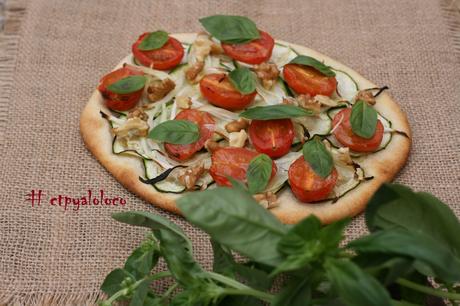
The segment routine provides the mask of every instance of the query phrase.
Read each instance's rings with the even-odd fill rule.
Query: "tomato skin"
[[[173,68],[178,65],[181,61],[184,55],[184,50],[182,44],[176,39],[170,36],[168,40],[165,45],[158,49],[153,50],[143,51],[138,48],[144,37],[150,33],[148,32],[141,34],[138,39],[132,46],[132,52],[134,56],[142,65],[153,68],[159,70],[168,70]]]
[[[231,147],[225,147],[218,149],[212,153],[212,164],[210,170],[210,174],[219,186],[225,186],[232,187],[231,182],[226,178],[229,176],[240,181],[246,182],[246,175],[247,169],[251,160],[260,153],[243,148]],[[276,174],[277,168],[274,162],[272,162],[272,172],[271,179]]]
[[[200,90],[202,95],[211,103],[219,107],[229,110],[239,110],[244,108],[250,104],[254,99],[257,93],[256,91],[250,94],[245,95],[240,93],[231,83],[227,75],[223,74],[215,73],[217,74],[209,74],[204,77],[200,82]]]
[[[376,131],[373,137],[369,139],[364,138],[357,135],[353,133],[350,121],[351,112],[351,108],[345,108],[334,116],[333,120],[332,125],[335,129],[333,133],[338,142],[356,152],[372,152],[377,150],[383,138],[384,127],[380,120],[377,121]],[[340,125],[337,128],[336,126],[341,121]]]
[[[275,120],[252,120],[249,126],[248,131],[249,137],[256,150],[261,153],[265,153],[272,158],[278,158],[288,153],[293,142],[294,136],[294,129],[292,121],[289,119],[279,119]]]
[[[289,182],[292,191],[298,200],[306,203],[320,201],[326,199],[333,189],[336,184],[338,175],[337,171],[334,167],[329,177],[323,178],[316,174],[309,164],[309,163],[305,161],[303,156],[300,156],[290,167],[288,173]]]
[[[324,75],[315,69],[311,67],[294,64],[288,64],[284,66],[283,73],[284,78],[288,84],[296,93],[301,94],[308,94],[311,96],[321,95],[330,96],[335,92],[337,86],[337,82],[335,77],[329,77]]]
[[[134,107],[138,102],[143,92],[143,89],[137,91],[132,93],[126,94],[117,94],[112,92],[107,89],[107,87],[116,82],[126,77],[134,75],[144,75],[144,73],[130,66],[126,66],[111,72],[103,77],[100,81],[98,88],[104,99],[107,107],[113,110],[120,111],[125,111],[130,109]]]
[[[187,160],[204,147],[205,142],[212,137],[215,127],[215,121],[209,113],[193,109],[190,109],[182,111],[176,115],[175,119],[180,120],[187,120],[195,123],[199,126],[200,136],[199,140],[193,143],[189,144],[175,144],[165,143],[164,145],[165,149],[170,156],[175,159],[181,161]]]
[[[249,64],[259,64],[266,61],[270,59],[274,46],[274,39],[267,33],[263,31],[259,31],[261,37],[248,43],[240,44],[232,44],[222,43],[222,47],[227,55],[236,60]]]

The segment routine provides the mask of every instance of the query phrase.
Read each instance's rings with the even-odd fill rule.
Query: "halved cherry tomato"
[[[200,82],[200,90],[203,96],[211,103],[217,106],[230,110],[236,110],[243,109],[253,101],[256,95],[256,91],[250,94],[245,95],[240,93],[231,83],[227,75],[225,74],[207,74]]]
[[[212,153],[212,164],[210,170],[211,175],[218,185],[232,187],[231,182],[226,178],[228,176],[240,181],[246,182],[246,175],[247,169],[251,160],[260,153],[243,148],[231,147],[226,147],[224,148],[220,148]],[[276,174],[277,168],[274,162],[272,162],[272,174],[271,178]]]
[[[376,150],[379,146],[382,140],[383,136],[384,128],[380,120],[378,119],[375,133],[373,137],[369,139],[364,138],[357,135],[353,133],[350,121],[351,112],[351,108],[345,108],[334,116],[332,124],[334,130],[333,133],[336,139],[343,145],[350,148],[352,150],[358,152],[372,152]],[[336,126],[339,124],[338,128]]]
[[[288,173],[289,183],[294,194],[301,202],[313,202],[326,199],[333,189],[336,183],[338,175],[337,171],[334,167],[329,177],[323,178],[316,174],[307,161],[301,155],[290,167]]]
[[[130,109],[134,107],[137,103],[142,95],[143,89],[127,94],[117,94],[109,91],[107,87],[126,77],[134,75],[143,75],[144,73],[130,66],[124,66],[104,76],[100,81],[98,88],[102,95],[108,108],[118,111],[125,111]]]
[[[274,47],[274,39],[267,33],[263,31],[259,31],[260,35],[260,38],[247,43],[239,44],[230,44],[222,43],[222,47],[227,55],[236,60],[249,64],[259,64],[266,61],[271,57],[272,51]]]
[[[183,47],[179,41],[172,37],[169,37],[168,41],[161,48],[153,50],[143,51],[138,48],[144,37],[150,33],[146,32],[141,35],[138,39],[132,46],[132,51],[134,56],[142,65],[156,69],[161,70],[166,70],[171,69],[178,65],[181,61],[184,55],[184,51]]]
[[[215,127],[215,121],[209,113],[192,109],[182,111],[177,115],[176,115],[175,119],[180,120],[187,120],[195,123],[199,126],[200,136],[199,140],[193,143],[189,144],[173,144],[165,143],[165,149],[172,158],[176,159],[181,161],[189,159],[192,155],[203,148],[205,143],[212,135],[214,131]]]
[[[266,154],[272,158],[278,158],[288,153],[293,142],[294,136],[294,130],[292,122],[290,119],[279,119],[275,120],[252,120],[248,129],[249,138],[257,151]]]
[[[320,95],[331,96],[334,92],[336,90],[337,84],[335,77],[330,77],[326,76],[317,70],[312,67],[299,65],[295,64],[288,64],[284,66],[283,72],[284,78],[288,84],[293,90],[299,94],[308,94],[312,96]]]

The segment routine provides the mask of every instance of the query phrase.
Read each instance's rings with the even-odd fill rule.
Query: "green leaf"
[[[362,100],[358,100],[353,106],[350,118],[350,121],[353,133],[359,136],[364,138],[369,139],[373,137],[375,133],[377,124],[377,111],[371,106],[366,102]]]
[[[147,249],[142,246],[133,251],[133,252],[128,258],[125,263],[124,269],[136,276],[136,278],[142,277],[150,273],[150,272],[156,264],[158,260],[159,256],[154,247]]]
[[[304,144],[303,149],[303,154],[305,161],[307,161],[316,174],[323,178],[328,177],[331,173],[334,167],[332,156],[325,146],[317,136]]]
[[[307,66],[315,68],[317,70],[326,76],[330,77],[334,77],[336,75],[334,71],[328,66],[319,61],[314,58],[307,56],[302,55],[298,55],[297,57],[292,60],[289,64],[295,64]]]
[[[235,264],[236,264],[230,251],[228,250],[217,242],[211,239],[211,243],[213,251],[213,271],[220,274],[234,278],[235,274],[234,268]]]
[[[287,305],[292,306],[301,306],[310,305],[311,299],[312,297],[311,286],[309,282],[309,278],[306,277],[300,280],[296,278],[290,280],[281,290],[275,297],[273,301],[270,305],[273,306],[283,306]]]
[[[442,242],[445,246],[450,248],[457,257],[460,257],[460,223],[458,219],[449,207],[431,194],[420,192],[413,192],[410,188],[396,184],[384,184],[378,189],[369,202],[365,214],[367,227],[373,232],[378,230],[399,227],[425,235],[437,241]]]
[[[276,248],[278,242],[286,232],[286,227],[278,221],[275,217],[256,202],[251,195],[240,188],[231,188],[219,187],[214,189],[196,193],[187,194],[177,200],[177,204],[186,219],[209,234],[216,241],[258,262],[271,266],[275,266],[281,262],[282,256]]]
[[[148,212],[136,211],[131,211],[127,212],[115,213],[111,215],[115,220],[132,225],[146,227],[155,230],[164,229],[169,230],[173,232],[184,239],[188,243],[188,247],[191,248],[191,243],[189,239],[185,234],[180,227],[168,220],[163,217]]]
[[[138,286],[133,293],[129,306],[144,306],[144,303],[147,298],[147,297],[149,290],[149,286],[151,282],[150,280],[146,280],[141,283]]]
[[[175,279],[185,288],[196,285],[198,283],[202,282],[204,272],[201,266],[197,263],[192,254],[192,249],[187,240],[173,232],[167,229],[160,229],[154,232],[160,243],[160,251],[166,262],[170,271]]]
[[[126,270],[117,268],[109,273],[106,277],[101,286],[100,289],[104,292],[109,296],[111,296],[122,289],[123,289],[122,282],[127,278],[131,278],[134,282],[134,276],[127,271]]]
[[[150,33],[144,37],[144,38],[141,42],[138,47],[139,50],[146,51],[158,49],[164,46],[165,45],[169,38],[168,33],[164,31],[156,31]]]
[[[265,120],[280,119],[287,119],[291,118],[309,116],[313,115],[313,112],[310,110],[302,108],[297,106],[281,104],[279,105],[261,106],[250,108],[240,114],[240,116],[249,119]]]
[[[268,155],[264,154],[260,154],[253,158],[250,162],[246,173],[248,185],[248,189],[251,194],[256,194],[262,192],[267,186],[271,177],[272,173],[272,160]]]
[[[415,267],[419,272],[428,276],[436,276],[445,281],[450,283],[460,281],[460,259],[454,255],[447,245],[415,231],[410,231],[400,228],[394,228],[376,232],[372,234],[353,241],[349,243],[349,247],[353,248],[359,253],[376,253],[391,254],[407,256],[416,260]]]
[[[213,36],[222,42],[226,43],[237,44],[246,43],[256,39],[260,38],[260,34],[254,22],[248,18],[243,16],[219,15],[215,15],[199,19],[200,22],[207,31]]]
[[[305,245],[305,242],[318,239],[319,234],[321,227],[321,223],[319,219],[314,215],[310,215],[292,227],[280,241],[279,240],[278,247],[279,251],[287,255],[294,254]]]
[[[124,78],[108,86],[107,89],[111,92],[117,94],[127,94],[135,92],[140,90],[144,88],[146,81],[146,80],[145,76],[139,75],[132,75]]]
[[[241,94],[245,95],[253,93],[256,89],[256,80],[254,74],[246,67],[238,67],[230,72],[228,76],[231,83]]]
[[[148,137],[155,140],[168,143],[175,144],[189,144],[198,141],[200,137],[200,133],[198,125],[190,121],[186,120],[168,120],[154,127],[149,133]]]
[[[391,306],[390,296],[383,286],[374,278],[370,275],[362,270],[351,261],[329,258],[325,264],[326,273],[333,286],[346,305],[351,306],[367,306],[372,305],[387,306]]]

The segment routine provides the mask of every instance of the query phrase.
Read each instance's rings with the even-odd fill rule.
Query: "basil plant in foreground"
[[[460,298],[460,289],[455,284],[460,281],[460,222],[448,207],[429,193],[416,193],[403,185],[389,184],[383,185],[369,202],[365,215],[370,234],[346,244],[342,243],[344,230],[350,220],[342,220],[323,227],[315,216],[310,216],[294,226],[281,224],[274,216],[259,205],[239,182],[233,182],[234,188],[221,187],[187,195],[178,200],[178,205],[187,220],[209,234],[214,254],[213,271],[206,271],[193,257],[191,241],[177,225],[157,215],[145,212],[125,212],[112,215],[118,221],[150,229],[144,242],[131,253],[123,267],[111,271],[100,288],[109,296],[101,305],[110,305],[114,302],[123,300],[132,305],[291,305],[347,305],[351,306],[426,305],[426,299],[436,297],[441,300],[449,300],[454,305]],[[172,279],[172,285],[161,293],[155,290],[157,280],[164,278]],[[166,262],[168,270],[160,271],[155,266],[161,257]],[[246,261],[234,260],[234,252],[242,254]],[[435,290],[428,280],[437,284]]]

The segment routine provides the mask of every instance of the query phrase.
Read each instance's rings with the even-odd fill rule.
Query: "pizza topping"
[[[327,75],[320,71],[323,71],[327,71],[326,69],[318,70],[312,66],[296,64],[292,62],[284,66],[283,73],[284,78],[290,87],[298,94],[308,94],[311,96],[321,95],[330,96],[335,92],[337,86],[337,82],[334,76],[329,73]],[[322,65],[328,69],[327,67],[320,63]]]
[[[170,120],[163,122],[156,126],[151,130],[149,134],[149,138],[159,141],[168,143],[173,144],[190,144],[195,142],[200,138],[200,133],[198,125],[193,121],[177,119],[178,120]]]
[[[292,121],[289,119],[278,119],[274,120],[252,120],[248,130],[251,142],[256,150],[273,158],[278,158],[288,153],[294,140],[294,129]]]
[[[286,119],[298,117],[302,117],[314,115],[311,110],[307,110],[294,105],[281,104],[279,105],[261,106],[255,107],[248,109],[240,114],[241,117],[249,119],[265,120],[280,119]]]
[[[268,155],[264,154],[260,154],[251,159],[246,174],[248,189],[251,194],[256,194],[261,192],[265,190],[272,176],[273,165],[273,161]]]
[[[376,100],[374,96],[370,90],[360,90],[362,91],[358,91],[357,95],[355,96],[354,101],[358,101],[360,100],[365,102],[371,105],[374,105],[376,102]]]
[[[197,61],[188,68],[185,73],[185,76],[188,81],[193,84],[198,82],[199,80],[198,76],[203,69],[205,64],[204,63],[203,61]]]
[[[268,209],[274,208],[275,207],[279,205],[279,203],[276,194],[272,192],[268,191],[269,192],[261,193],[260,193],[253,195],[254,199],[261,205],[265,208]]]
[[[148,118],[149,118],[148,114],[140,107],[137,107],[129,112],[127,116],[128,119],[134,118],[138,118],[142,120],[147,122]]]
[[[240,67],[231,71],[228,76],[230,82],[240,93],[245,95],[254,93],[256,89],[256,80],[253,73],[246,67]]]
[[[162,47],[167,43],[168,39],[168,33],[163,31],[157,31],[150,33],[144,37],[138,47],[139,49],[140,50],[145,51],[154,50],[158,49]]]
[[[206,57],[210,54],[219,54],[223,52],[220,46],[210,39],[209,35],[205,33],[199,33],[196,38],[191,47],[191,52],[189,57],[190,65],[185,72],[186,79],[191,83],[197,83],[199,80],[199,76],[205,65],[205,61]]]
[[[377,118],[378,116],[377,111],[366,102],[362,100],[358,100],[353,106],[351,111],[350,120],[351,126],[353,133],[359,136],[364,138],[369,139],[373,137],[375,133],[378,120]]]
[[[182,96],[176,96],[175,100],[176,104],[179,109],[190,109],[192,105],[192,102],[190,97]]]
[[[212,153],[221,147],[219,143],[211,139],[208,139],[205,143],[204,148],[205,146],[206,150]]]
[[[160,100],[163,98],[176,87],[175,82],[168,78],[167,79],[161,80],[154,80],[150,82],[147,88],[147,96],[150,102],[155,102]]]
[[[259,31],[260,35],[260,38],[246,43],[228,43],[222,42],[222,46],[226,54],[235,60],[248,64],[260,64],[269,60],[272,54],[274,46],[274,39],[267,33],[263,31]]]
[[[228,133],[238,132],[245,129],[249,126],[249,121],[243,118],[239,118],[238,120],[231,121],[231,122],[225,125],[225,128]]]
[[[179,176],[178,179],[180,183],[186,187],[186,190],[191,190],[195,189],[196,183],[199,178],[204,174],[206,170],[203,165],[204,164],[200,164],[186,168]]]
[[[229,146],[232,147],[240,147],[240,148],[244,147],[246,142],[248,138],[248,136],[245,130],[243,128],[241,131],[237,132],[233,132],[229,133]]]
[[[119,138],[145,137],[148,135],[148,131],[149,127],[146,121],[138,117],[128,118],[121,126],[112,129],[113,133]]]
[[[276,82],[279,76],[279,71],[276,65],[274,64],[266,63],[262,63],[258,65],[254,65],[254,70],[257,76],[261,81],[264,88],[269,89],[271,89]]]
[[[166,42],[160,47],[155,49],[144,50],[140,49],[144,47],[147,48],[159,46],[162,40],[157,37],[151,33],[143,33],[132,46],[132,51],[135,58],[141,65],[160,70],[168,70],[173,68],[181,62],[184,54],[184,50],[180,42],[176,39],[170,36],[168,38]]]
[[[259,32],[254,22],[248,18],[243,16],[218,15],[214,15],[199,19],[200,22],[207,31],[213,36],[222,42],[226,43],[241,44],[247,43],[257,39],[260,37]]]

